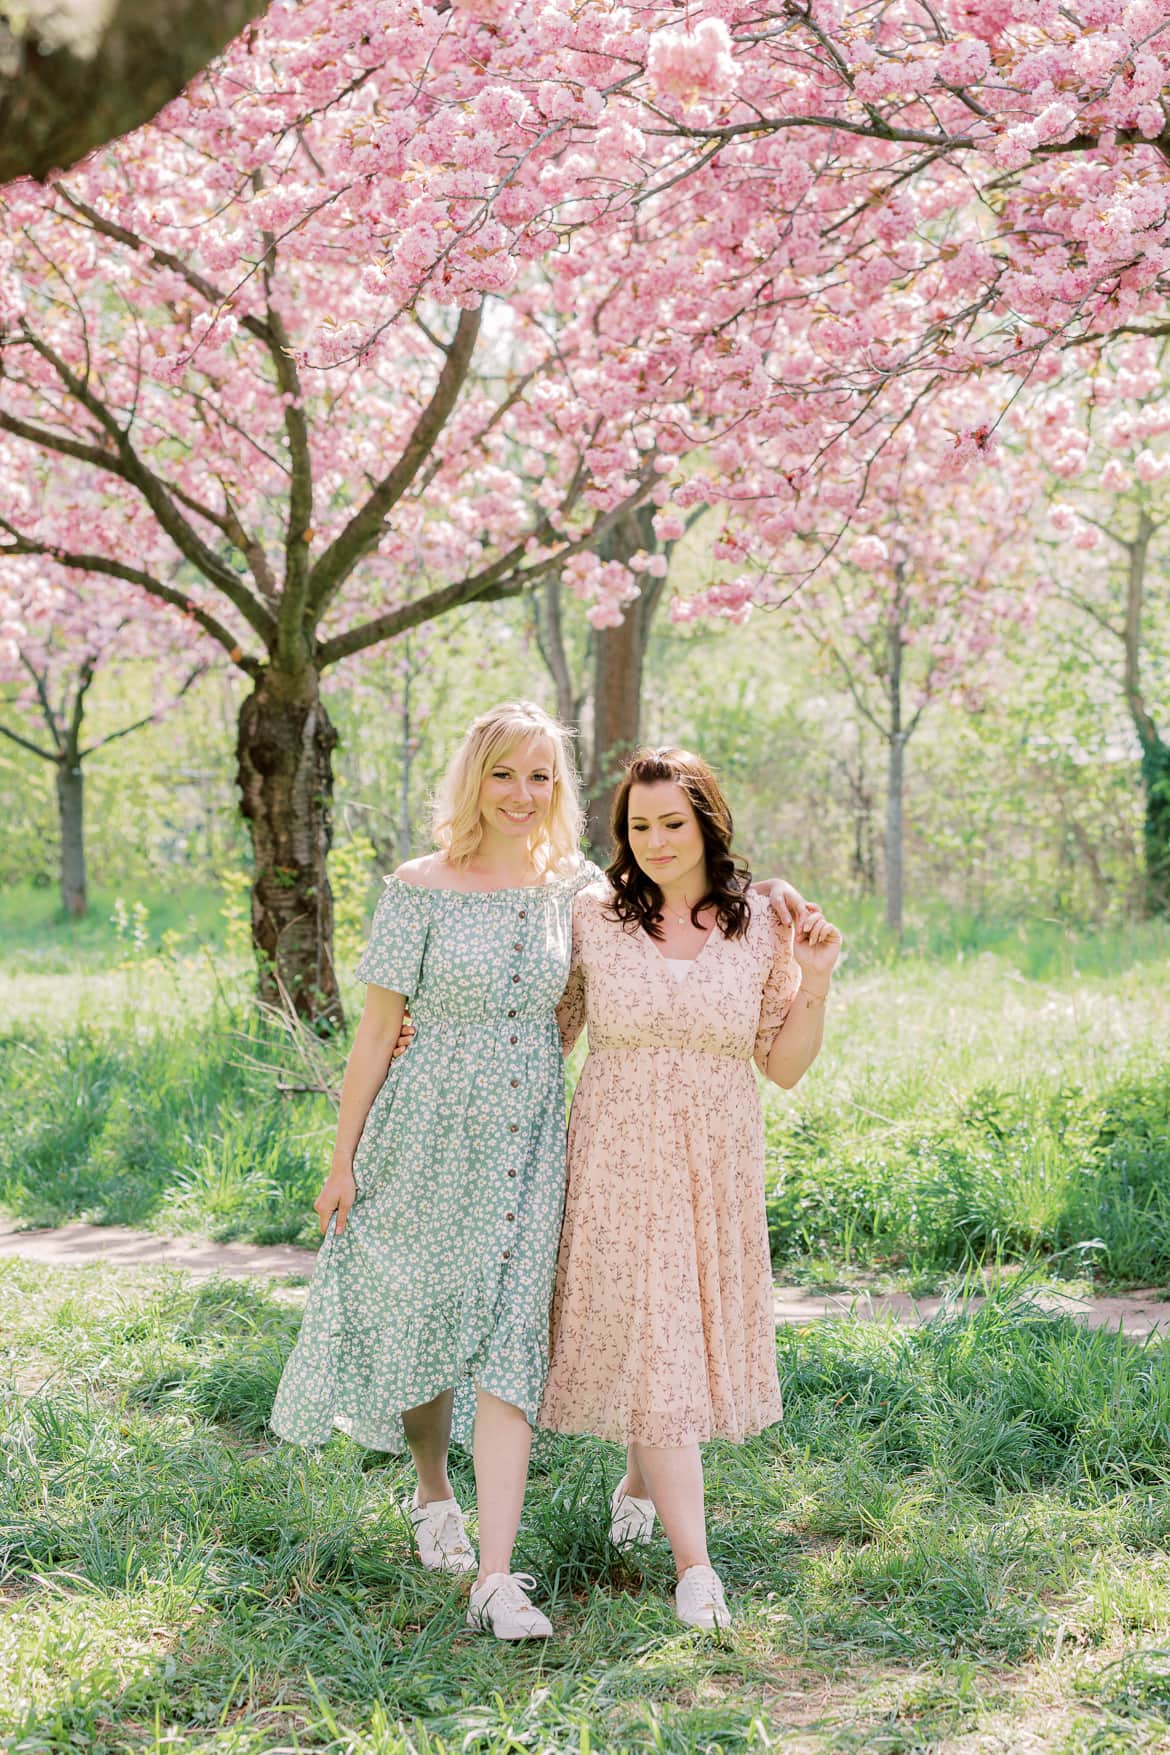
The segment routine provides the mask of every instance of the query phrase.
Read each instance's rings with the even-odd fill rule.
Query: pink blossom
[[[854,565],[866,572],[872,572],[885,565],[889,557],[889,553],[886,543],[873,534],[862,538],[853,544],[850,554],[850,558]]]
[[[1170,457],[1164,454],[1159,455],[1147,448],[1139,452],[1134,461],[1134,469],[1139,479],[1145,483],[1151,483],[1161,479],[1170,467]]]
[[[723,20],[707,17],[693,30],[669,28],[658,31],[651,39],[647,67],[653,88],[686,104],[698,98],[722,99],[734,87],[736,73],[729,30]]]

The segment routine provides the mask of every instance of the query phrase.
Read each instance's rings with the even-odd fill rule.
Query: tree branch
[[[423,596],[334,637],[319,648],[318,661],[321,668],[467,603],[497,601],[524,593],[575,554],[590,548],[645,496],[653,478],[648,469],[631,494],[596,521],[588,533],[525,570],[521,565],[529,543],[547,536],[549,527],[547,518],[525,535],[491,565],[471,577]]]
[[[209,665],[201,664],[192,670],[171,701],[152,713],[100,739],[78,753],[78,759],[84,760],[107,745],[148,725],[160,722],[177,704],[197,680],[207,673]]]
[[[0,723],[0,735],[7,738],[29,752],[52,763],[58,763],[61,759],[58,752],[45,749]]]
[[[463,310],[430,401],[422,411],[397,462],[312,567],[309,577],[307,605],[316,622],[360,559],[377,545],[387,515],[410,485],[425,460],[452,411],[467,375],[480,329],[482,305],[472,310]]]
[[[251,678],[259,675],[261,661],[242,652],[237,635],[187,595],[144,571],[96,554],[75,554],[25,538],[0,516],[0,531],[6,532],[12,540],[0,546],[0,555],[42,555],[69,569],[115,577],[139,586],[150,595],[179,610],[200,627],[225,650],[233,663]]]
[[[269,649],[275,641],[276,623],[266,607],[243,586],[237,574],[226,566],[182,515],[162,480],[143,462],[112,413],[45,341],[25,330],[29,344],[50,365],[72,397],[92,416],[114,445],[120,467],[112,471],[137,490],[177,548],[236,609]],[[48,448],[62,449],[54,441]]]

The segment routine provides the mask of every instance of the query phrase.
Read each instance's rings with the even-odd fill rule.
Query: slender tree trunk
[[[1170,745],[1158,736],[1143,741],[1141,772],[1145,805],[1143,832],[1145,864],[1145,893],[1147,910],[1152,915],[1170,915]]]
[[[886,923],[900,941],[904,925],[904,802],[905,742],[900,733],[888,741],[886,826],[885,831]]]
[[[1142,752],[1140,770],[1145,810],[1143,832],[1145,867],[1145,895],[1147,911],[1154,916],[1170,913],[1170,747],[1160,734],[1145,699],[1141,673],[1145,577],[1151,539],[1157,526],[1145,507],[1139,514],[1135,538],[1125,544],[1128,556],[1124,633],[1124,682],[1126,701]]]
[[[661,581],[645,578],[641,597],[631,605],[619,627],[597,630],[594,639],[593,714],[593,751],[588,778],[587,831],[591,857],[607,864],[611,854],[610,820],[615,792],[624,764],[639,742],[641,697],[644,663],[653,618],[661,595]],[[653,553],[655,542],[652,523],[653,507],[640,507],[625,514],[598,551],[603,559],[627,561],[641,548]]]
[[[885,843],[886,923],[900,943],[904,926],[904,793],[906,733],[903,728],[901,684],[903,657],[902,583],[899,579],[887,627],[887,691],[888,695],[887,796]]]
[[[70,918],[79,918],[85,915],[88,906],[84,827],[84,781],[81,763],[75,748],[65,752],[55,765],[55,774],[60,843],[60,892],[63,910]]]
[[[262,672],[240,712],[237,751],[241,809],[250,826],[254,856],[252,903],[253,940],[260,962],[260,995],[271,1003],[279,1002],[279,984],[288,992],[299,1014],[311,1022],[338,1025],[344,1020],[332,958],[333,908],[326,863],[332,837],[332,752],[338,737],[321,703],[317,670],[308,666],[293,675],[271,667]]]

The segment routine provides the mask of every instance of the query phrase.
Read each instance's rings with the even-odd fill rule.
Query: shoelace
[[[724,1611],[726,1606],[721,1585],[716,1575],[712,1573],[704,1577],[691,1586],[689,1591],[695,1591],[695,1608],[708,1608]],[[702,1595],[697,1594],[701,1591]]]
[[[454,1509],[449,1509],[443,1516],[434,1532],[436,1544],[445,1553],[457,1555],[468,1554],[470,1550],[460,1513]]]
[[[528,1601],[524,1593],[535,1588],[537,1582],[534,1575],[523,1573],[509,1575],[492,1593],[488,1601],[498,1600],[501,1606],[511,1609],[536,1612]]]

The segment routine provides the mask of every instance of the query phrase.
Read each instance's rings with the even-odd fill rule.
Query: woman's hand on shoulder
[[[786,927],[794,927],[798,933],[804,931],[812,921],[824,917],[818,904],[806,900],[797,888],[782,878],[768,878],[753,883],[752,889],[762,895],[767,896],[782,925]]]

